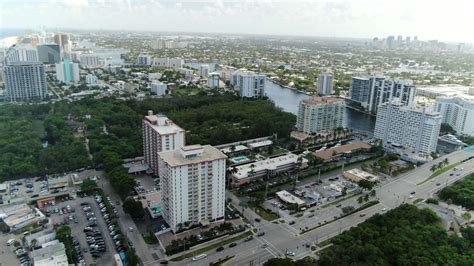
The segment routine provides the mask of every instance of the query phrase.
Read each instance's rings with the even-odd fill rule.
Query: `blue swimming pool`
[[[231,158],[231,161],[234,163],[239,163],[244,162],[250,160],[245,156],[237,156],[239,157],[235,157]]]

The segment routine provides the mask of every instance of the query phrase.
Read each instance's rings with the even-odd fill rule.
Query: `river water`
[[[311,97],[311,96],[283,87],[267,79],[265,86],[265,92],[266,96],[270,98],[277,106],[282,108],[285,111],[290,112],[297,115],[299,103],[300,101]],[[346,107],[345,110],[343,124],[344,122],[344,127],[352,129],[356,131],[369,133],[369,135],[372,135],[374,130],[375,124],[375,117],[368,115]]]

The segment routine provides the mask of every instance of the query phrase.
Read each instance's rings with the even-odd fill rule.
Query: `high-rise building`
[[[332,75],[323,73],[323,74],[318,75],[317,82],[317,88],[318,94],[322,96],[329,95],[333,93],[333,77]]]
[[[388,49],[394,49],[395,47],[395,37],[393,36],[388,36],[386,40],[386,42]]]
[[[146,53],[140,53],[138,56],[137,61],[137,65],[146,66],[148,66],[152,64],[152,56],[150,54]]]
[[[161,68],[172,68],[176,70],[178,70],[183,67],[184,63],[184,60],[180,58],[154,58],[153,62],[153,66],[155,66]]]
[[[154,80],[156,81],[152,81],[151,86],[151,92],[156,95],[159,96],[161,96],[166,95],[167,85],[167,84]]]
[[[91,74],[87,74],[85,78],[86,84],[91,85],[97,85],[97,80],[98,80],[96,76]]]
[[[6,99],[11,102],[18,102],[34,100],[42,100],[47,98],[48,92],[45,71],[43,64],[39,62],[13,62],[3,67],[3,79],[5,83],[6,95]]]
[[[265,94],[265,81],[266,77],[265,75],[257,74],[253,72],[247,71],[237,71],[232,74],[231,83],[238,92],[241,97],[256,98],[263,97]]]
[[[351,100],[358,102],[366,111],[375,114],[379,106],[384,103],[391,101],[395,98],[399,98],[402,104],[407,105],[411,105],[415,102],[416,89],[411,80],[403,79],[388,79],[382,76],[372,76],[368,78],[362,77],[355,77],[352,79],[351,90]]]
[[[55,64],[60,62],[60,50],[59,45],[55,44],[42,44],[37,46],[38,53],[38,57],[39,61],[45,64]]]
[[[157,40],[152,40],[151,45],[152,48],[155,49],[164,49],[165,47],[165,40],[159,39],[155,39]]]
[[[30,44],[20,44],[18,45],[14,45],[9,48],[6,52],[5,61],[6,64],[18,62],[38,62],[38,56],[37,49]]]
[[[158,174],[158,152],[179,149],[185,145],[185,131],[165,116],[161,115],[153,115],[153,111],[149,111],[147,117],[146,115],[143,121],[143,148],[145,161],[157,176]]]
[[[343,126],[344,100],[342,99],[330,97],[314,97],[309,99],[303,100],[300,102],[296,126],[298,130],[309,134],[324,131],[329,131]]]
[[[411,149],[418,153],[422,153],[429,154],[435,152],[442,119],[441,113],[430,111],[425,107],[412,107],[406,106],[396,100],[394,101],[385,103],[380,106],[377,114],[374,134],[374,138],[382,140],[384,145],[388,143],[402,146],[402,147]]]
[[[60,81],[65,83],[74,82],[78,82],[80,81],[79,70],[79,65],[76,63],[74,63],[67,59],[64,59],[63,62],[56,64],[56,78]]]
[[[219,88],[220,80],[220,74],[216,72],[210,72],[207,81],[207,87],[212,89],[217,88]]]
[[[162,195],[163,217],[170,226],[173,231],[179,230],[180,226],[185,223],[206,225],[211,222],[224,219],[225,215],[225,194],[226,156],[217,149],[209,145],[204,146],[198,145],[184,146],[179,149],[170,151],[165,151],[158,153],[159,163],[159,174],[161,182]]]
[[[209,65],[205,64],[204,65],[200,65],[199,68],[199,73],[201,78],[207,78],[209,74]]]
[[[447,123],[455,130],[457,135],[465,135],[474,136],[474,88],[470,88],[468,95],[464,94],[453,97],[437,97],[436,102],[435,110],[441,113],[443,117],[443,123]]]
[[[100,60],[98,56],[94,54],[80,54],[79,57],[80,66],[90,68],[94,68],[100,66]]]
[[[53,39],[54,39],[54,43],[58,44],[58,45],[60,49],[61,58],[63,58],[66,53],[70,52],[70,38],[69,34],[65,33],[55,33]]]

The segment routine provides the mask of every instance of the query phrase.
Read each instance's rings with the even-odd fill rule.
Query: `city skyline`
[[[395,2],[386,0],[382,6],[379,1],[371,0],[354,1],[340,0],[308,1],[228,1],[153,1],[149,0],[135,1],[128,0],[108,1],[83,0],[77,1],[42,0],[38,1],[17,1],[5,0],[0,2],[1,16],[0,29],[37,29],[42,27],[56,28],[61,24],[61,28],[103,30],[131,30],[163,32],[218,33],[325,37],[346,38],[362,38],[385,37],[391,35],[418,36],[420,40],[436,39],[447,42],[465,42],[474,43],[474,37],[462,30],[464,22],[469,20],[469,11],[474,4],[464,0],[452,0],[449,6],[442,2],[433,3],[425,0]],[[430,12],[422,12],[428,8]]]

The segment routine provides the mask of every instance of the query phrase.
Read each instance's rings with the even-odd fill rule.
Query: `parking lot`
[[[112,265],[114,262],[114,245],[112,244],[112,240],[98,205],[93,197],[84,197],[68,201],[56,203],[55,205],[46,207],[45,211],[51,211],[50,217],[53,223],[59,225],[65,224],[71,227],[73,237],[78,240],[81,249],[84,257],[85,263],[88,265],[92,264],[103,265]],[[100,252],[97,257],[92,256],[91,252],[91,248],[87,241],[87,236],[83,229],[90,226],[94,229],[98,231],[103,239],[105,249],[104,252]],[[95,217],[96,224],[92,225],[88,219],[93,217]],[[67,210],[67,206],[71,207],[72,212],[64,213],[63,209]],[[91,208],[88,212],[84,211],[85,204]],[[54,211],[59,210],[59,213]]]

